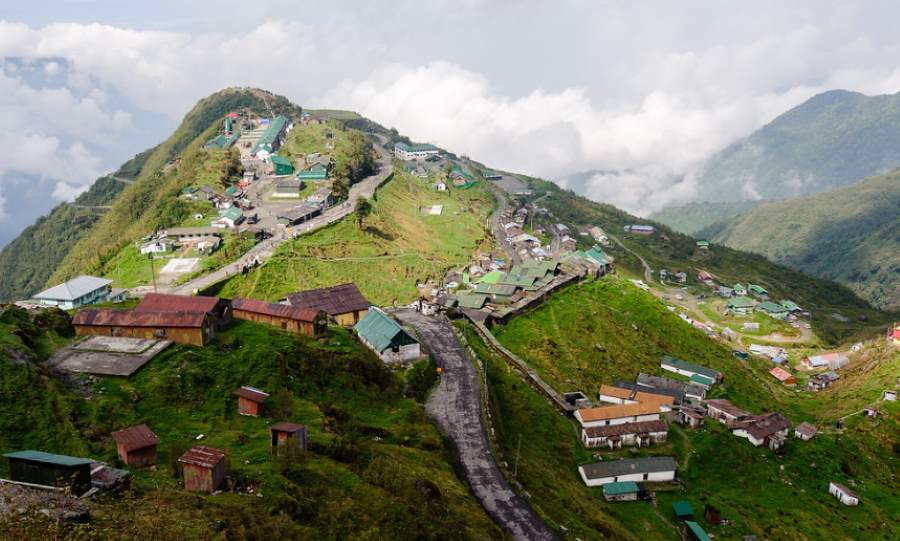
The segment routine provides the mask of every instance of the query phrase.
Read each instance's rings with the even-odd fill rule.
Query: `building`
[[[672,506],[675,517],[679,520],[685,520],[693,518],[694,512],[692,507],[689,502],[682,500],[677,501],[673,502]]]
[[[677,465],[673,457],[650,457],[609,461],[579,466],[579,473],[587,486],[600,486],[610,483],[626,482],[631,481],[635,482],[642,481],[659,482],[674,481]]]
[[[299,193],[301,186],[301,182],[296,180],[283,180],[276,183],[271,195],[272,198],[299,198]]]
[[[154,293],[148,293],[134,309],[136,311],[167,312],[189,312],[206,314],[215,322],[217,330],[223,328],[230,323],[232,316],[232,310],[230,301],[216,297]]]
[[[262,410],[263,405],[270,395],[264,391],[253,387],[243,386],[236,391],[238,398],[238,414],[248,416],[259,416]]]
[[[347,326],[352,326],[358,323],[366,314],[370,305],[354,283],[346,283],[335,286],[298,292],[287,295],[287,303],[292,306],[319,310],[323,310],[340,325]]]
[[[720,297],[727,298],[731,298],[735,296],[734,290],[726,286],[719,286],[717,292]]]
[[[604,245],[608,244],[608,238],[604,231],[600,227],[596,226],[592,226],[588,231],[590,235],[595,241],[600,243]]]
[[[784,385],[796,385],[796,379],[793,375],[782,368],[778,366],[771,368],[769,373]]]
[[[708,250],[710,246],[708,241],[704,240],[697,240],[695,244],[698,249],[703,250]]]
[[[289,158],[278,155],[271,155],[270,160],[273,166],[273,172],[274,176],[287,176],[293,174],[294,168]]]
[[[501,180],[503,176],[499,173],[492,170],[486,169],[481,171],[482,177],[487,180]]]
[[[334,198],[332,189],[329,187],[324,187],[317,190],[307,198],[307,202],[314,204],[320,205],[327,208],[334,204]]]
[[[700,375],[714,382],[721,382],[724,376],[718,371],[669,356],[664,356],[661,362],[661,368],[685,376],[689,378],[695,375]]]
[[[636,381],[638,386],[650,389],[655,393],[662,394],[667,394],[675,397],[675,404],[688,403],[698,404],[706,397],[706,390],[704,387],[691,383],[671,379],[663,377],[640,373]],[[617,381],[617,386],[621,386]]]
[[[888,342],[895,346],[900,346],[900,323],[895,323],[892,328],[888,330]]]
[[[807,422],[804,422],[795,427],[794,436],[802,440],[807,441],[813,438],[817,433],[817,428],[813,425]]]
[[[201,240],[213,237],[221,237],[222,233],[219,228],[205,227],[178,227],[162,230],[160,235],[171,238],[181,243],[197,242]]]
[[[698,523],[694,521],[686,520],[684,523],[689,533],[691,538],[695,541],[712,541],[708,534],[705,531]]]
[[[515,285],[496,283],[490,283],[483,282],[478,283],[474,291],[475,294],[484,295],[488,298],[490,303],[497,304],[510,304],[513,300],[514,295],[520,289]]]
[[[183,469],[184,487],[188,491],[212,493],[221,488],[226,480],[227,469],[225,452],[219,449],[199,445],[194,446],[182,455],[177,461],[182,464]]]
[[[748,292],[753,296],[763,300],[768,299],[769,295],[768,291],[760,285],[754,284],[748,284]]]
[[[56,307],[65,310],[69,310],[92,304],[110,300],[113,292],[111,286],[112,280],[97,277],[82,275],[43,291],[33,296],[31,301],[41,305]]]
[[[842,504],[849,506],[855,506],[859,504],[859,497],[852,491],[843,485],[835,482],[830,482],[829,487],[829,493],[836,497]]]
[[[579,409],[574,412],[574,416],[579,422],[583,428],[649,421],[660,420],[660,407],[656,404],[643,404],[637,403],[633,404],[614,405],[594,408]]]
[[[769,301],[765,301],[756,306],[756,309],[774,318],[783,320],[787,318],[790,312],[787,308],[780,304]]]
[[[46,486],[63,487],[70,489],[74,495],[79,496],[91,489],[91,459],[54,454],[33,450],[5,453],[3,456],[8,459],[10,476],[12,481]]]
[[[771,412],[737,421],[730,426],[734,435],[748,439],[753,445],[758,447],[764,445],[773,450],[780,449],[786,440],[790,424],[788,420],[781,414],[776,412]]]
[[[659,406],[661,412],[670,412],[675,401],[674,397],[668,394],[659,394],[637,389],[629,389],[620,387],[610,386],[603,384],[600,388],[598,395],[599,400],[615,404],[633,404],[637,403],[650,404],[655,404]]]
[[[706,401],[707,411],[707,416],[729,426],[737,422],[748,418],[753,415],[748,412],[735,406],[728,399],[713,399]]]
[[[712,274],[704,270],[698,271],[698,280],[708,285],[712,285],[715,278]]]
[[[237,298],[232,300],[233,318],[252,321],[278,327],[287,331],[308,336],[319,336],[327,331],[327,315],[324,311],[281,304],[273,304],[257,300]]]
[[[809,391],[819,391],[828,388],[834,381],[838,380],[840,376],[832,370],[827,372],[815,375],[809,378],[807,384]]]
[[[307,426],[288,422],[281,422],[270,426],[270,452],[277,453],[281,448],[303,450],[307,450]]]
[[[733,288],[735,295],[742,296],[747,295],[747,290],[746,288],[743,284],[739,283],[735,283],[737,284],[734,284]]]
[[[642,235],[652,235],[655,231],[655,227],[651,225],[628,225],[624,226],[625,233],[630,233]]]
[[[320,215],[323,211],[322,206],[305,203],[287,210],[278,215],[278,223],[287,226],[291,226],[306,222]]]
[[[143,255],[161,253],[165,253],[172,250],[176,242],[172,239],[166,238],[160,238],[142,244],[140,247],[140,253]]]
[[[632,481],[621,482],[607,483],[602,486],[605,501],[633,501],[637,500],[640,493],[640,488],[638,484]]]
[[[804,367],[808,369],[828,368],[832,370],[836,370],[846,367],[849,363],[849,359],[846,355],[839,353],[829,353],[818,355],[805,357],[801,362]]]
[[[221,212],[219,218],[215,220],[211,223],[211,227],[218,228],[234,228],[242,223],[245,219],[240,208],[233,206]]]
[[[105,336],[139,338],[151,340],[168,339],[180,344],[203,347],[215,337],[215,323],[207,314],[194,312],[171,312],[130,310],[126,311],[103,309],[83,309],[73,316],[72,323],[78,336]]]
[[[680,424],[693,428],[697,428],[703,426],[705,419],[704,413],[700,410],[689,407],[681,407],[678,411],[675,417],[675,421]]]
[[[611,450],[619,449],[625,446],[645,447],[654,444],[666,441],[668,428],[665,421],[659,420],[635,422],[583,428],[581,436],[583,445],[588,448],[607,447]]]
[[[432,156],[439,155],[440,151],[438,148],[430,144],[421,144],[415,145],[402,142],[397,142],[394,146],[394,154],[399,158],[406,161],[413,160],[426,159]]]
[[[754,307],[754,301],[746,296],[744,296],[738,294],[728,300],[726,307],[730,312],[738,314],[743,314],[745,315],[751,313]]]
[[[372,307],[360,321],[355,325],[354,329],[362,342],[371,349],[385,362],[389,363],[402,362],[417,359],[421,356],[420,346],[417,340],[405,330],[395,321],[377,307]]]
[[[772,360],[779,358],[784,358],[788,355],[784,348],[773,346],[755,344],[751,344],[749,348],[750,353],[766,357]]]
[[[260,159],[266,159],[280,148],[285,136],[293,126],[285,116],[277,116],[270,122],[263,133],[252,148],[250,154]]]
[[[134,467],[145,467],[155,464],[157,456],[157,446],[161,441],[150,429],[147,425],[143,424],[115,431],[111,435],[116,444],[119,458],[126,465]]]

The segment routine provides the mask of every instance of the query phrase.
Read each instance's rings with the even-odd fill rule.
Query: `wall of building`
[[[115,336],[146,339],[150,340],[163,338],[180,344],[191,345],[201,347],[207,344],[214,334],[210,327],[199,328],[151,327],[122,327],[87,325],[74,325],[77,336]]]
[[[232,316],[237,319],[241,319],[269,325],[280,328],[287,331],[308,336],[314,336],[324,331],[321,321],[318,325],[312,323],[264,314],[235,309]]]
[[[346,326],[353,326],[356,324],[367,314],[368,310],[360,310],[337,315],[333,317],[339,325]]]

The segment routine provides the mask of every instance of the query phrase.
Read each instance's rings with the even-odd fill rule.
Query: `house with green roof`
[[[406,161],[422,159],[426,159],[432,156],[437,156],[440,152],[438,148],[430,144],[409,144],[402,142],[396,142],[394,146],[394,154],[399,158]]]
[[[233,206],[220,213],[220,217],[212,222],[210,226],[218,228],[233,228],[241,224],[244,220],[243,214],[240,208]]]
[[[420,358],[421,354],[419,342],[393,319],[380,309],[376,307],[370,307],[366,315],[353,327],[362,343],[372,350],[386,363],[400,363]]]
[[[738,314],[748,314],[753,311],[754,301],[746,296],[734,296],[727,301],[726,307],[730,312]]]
[[[288,158],[278,155],[271,155],[270,159],[273,165],[275,176],[285,176],[293,174],[294,170],[292,163]]]
[[[769,301],[765,301],[756,306],[756,309],[776,319],[786,319],[790,312],[787,308],[780,304]]]
[[[693,521],[685,521],[685,524],[691,537],[696,541],[712,541],[708,534],[705,531],[697,522]]]
[[[488,295],[469,292],[460,292],[456,294],[457,304],[459,308],[472,309],[480,310],[485,306],[488,301]]]
[[[661,368],[684,376],[688,378],[698,374],[706,377],[714,382],[720,382],[723,378],[722,374],[715,370],[692,363],[667,355],[662,358],[661,364]]]
[[[705,240],[697,240],[696,243],[696,247],[702,250],[708,250],[709,248],[709,242]]]
[[[739,295],[742,296],[747,294],[747,290],[745,286],[744,285],[740,283],[735,283],[737,284],[734,284],[733,288],[735,295]]]
[[[80,495],[91,489],[91,459],[54,454],[33,450],[22,451],[7,453],[3,455],[9,462],[10,479],[16,482],[47,486],[68,488],[76,495]]]
[[[759,298],[763,299],[768,298],[769,294],[766,289],[759,285],[753,284],[749,284],[748,289],[749,293]]]
[[[292,125],[287,117],[282,116],[278,116],[271,120],[263,133],[251,150],[250,154],[264,160],[280,148],[285,135],[290,129]]]
[[[686,501],[682,500],[677,501],[673,502],[672,507],[675,515],[677,519],[682,520],[689,519],[694,516],[694,512],[692,507],[690,503]]]
[[[709,390],[715,382],[713,378],[700,374],[694,374],[689,377],[689,382],[699,385],[707,390]]]
[[[785,300],[780,304],[790,312],[801,312],[802,310],[797,304],[790,300]]]
[[[486,283],[478,283],[475,289],[475,293],[486,295],[490,298],[490,302],[497,304],[508,304],[512,302],[516,291],[521,289],[514,285],[495,283],[494,284]]]
[[[497,284],[504,276],[506,274],[499,270],[494,270],[487,273],[477,280],[477,283]]]
[[[606,501],[632,501],[637,500],[640,492],[640,487],[635,481],[626,481],[624,482],[615,482],[602,485],[603,494]]]

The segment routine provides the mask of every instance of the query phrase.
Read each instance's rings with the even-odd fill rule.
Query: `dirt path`
[[[414,327],[421,341],[426,345],[443,372],[439,386],[429,398],[426,407],[428,414],[435,419],[443,432],[455,443],[465,475],[474,494],[490,516],[517,540],[552,540],[558,538],[524,500],[513,491],[499,469],[491,452],[482,419],[479,381],[477,373],[464,348],[459,342],[449,321],[444,316],[425,316],[415,311],[403,310],[396,313],[401,321]]]
[[[639,259],[644,269],[644,283],[651,284],[653,280],[653,276],[652,269],[643,257],[626,246],[616,237],[607,232],[607,237],[617,244],[621,248],[629,253]]]

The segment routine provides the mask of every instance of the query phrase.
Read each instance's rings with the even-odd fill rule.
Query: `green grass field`
[[[354,214],[331,226],[282,244],[266,264],[244,276],[235,276],[225,283],[220,293],[225,296],[240,296],[276,300],[293,291],[354,281],[371,302],[382,305],[412,302],[418,295],[416,284],[430,279],[439,279],[447,269],[460,266],[469,261],[472,253],[490,240],[483,226],[494,204],[491,196],[481,187],[444,193],[433,191],[430,184],[399,171],[375,196],[372,214],[365,220],[365,230],[360,230]],[[420,206],[443,204],[443,213],[437,217],[421,213]]]

